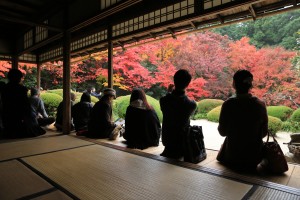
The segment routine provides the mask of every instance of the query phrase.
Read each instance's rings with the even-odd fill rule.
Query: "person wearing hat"
[[[116,127],[112,119],[112,103],[114,98],[115,100],[116,96],[116,92],[114,89],[108,88],[103,91],[103,95],[102,97],[93,107],[88,124],[88,132],[85,136],[92,138],[110,138],[114,139],[118,136],[111,137],[111,135],[113,131]]]

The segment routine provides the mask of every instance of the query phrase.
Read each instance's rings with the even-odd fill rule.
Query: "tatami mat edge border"
[[[58,184],[42,173],[24,161],[23,162],[22,158],[21,158],[16,159],[25,166],[31,170],[39,176],[45,180],[50,184],[56,188],[60,190],[64,193],[71,198],[75,200],[79,200],[81,199],[77,197],[69,191],[62,186]]]
[[[124,147],[119,146],[99,141],[90,138],[74,136],[72,134],[72,138],[73,137],[94,143],[100,145],[118,150],[126,152],[145,157],[153,159],[159,161],[167,163],[186,168],[214,175],[225,178],[243,183],[262,186],[268,188],[273,189],[292,194],[299,195],[300,197],[300,190],[298,189],[283,185],[255,178],[248,177],[230,172],[227,171],[214,169],[205,167],[190,163],[180,161],[166,158],[164,157],[151,154]]]

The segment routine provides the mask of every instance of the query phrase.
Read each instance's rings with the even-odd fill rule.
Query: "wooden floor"
[[[103,139],[92,140],[84,137],[78,137],[73,134],[69,135],[59,135],[55,132],[48,131],[46,135],[36,138],[0,141],[0,199],[111,199],[221,199],[300,199],[300,166],[290,164],[288,172],[281,176],[260,176],[253,174],[240,174],[232,171],[219,164],[216,160],[217,151],[207,150],[208,158],[197,165],[186,163],[182,161],[168,159],[158,155],[163,151],[163,146],[149,148],[145,150],[127,149],[121,137],[114,141]]]

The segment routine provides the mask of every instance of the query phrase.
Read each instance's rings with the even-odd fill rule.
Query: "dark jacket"
[[[190,122],[190,117],[194,112],[196,108],[196,102],[191,100],[185,95],[184,91],[180,91],[174,90],[173,92],[168,94],[160,99],[160,103],[161,109],[163,113],[162,134],[162,141],[165,149],[162,155],[167,157],[171,157],[176,158],[183,156],[183,138],[189,126]]]
[[[138,108],[129,105],[126,111],[125,124],[125,132],[123,136],[127,141],[127,144],[129,148],[134,148],[143,149],[147,148],[151,146],[158,146],[159,144],[159,140],[161,132],[161,126],[157,115],[155,111],[153,110],[149,110]]]
[[[87,102],[79,102],[73,106],[72,109],[72,115],[73,121],[75,128],[76,131],[83,129],[87,129],[89,118],[90,120],[90,117],[92,109],[93,108],[91,103]]]
[[[38,136],[46,132],[39,126],[37,121],[34,115],[34,113],[31,109],[29,101],[27,95],[27,88],[19,84],[15,83],[9,83],[4,86],[2,93],[3,113],[4,137],[7,138],[18,138],[31,137]]]
[[[40,118],[39,117],[40,114],[43,118],[47,118],[48,116],[48,115],[45,109],[44,102],[39,97],[35,95],[36,96],[31,96],[29,99],[29,100],[31,107],[32,112],[35,114],[36,118]]]
[[[88,132],[87,137],[96,138],[108,138],[115,126],[113,122],[112,121],[112,107],[108,102],[104,101],[102,99],[96,103],[93,107],[88,125]]]
[[[257,164],[262,160],[262,149],[263,143],[262,138],[267,135],[268,125],[268,118],[265,103],[249,94],[245,94],[243,95],[237,95],[236,97],[232,97],[225,101],[221,110],[218,129],[221,136],[226,136],[223,146],[220,151],[217,159],[225,164],[238,168],[249,168],[255,169]]]

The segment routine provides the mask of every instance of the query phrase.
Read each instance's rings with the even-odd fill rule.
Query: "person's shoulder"
[[[254,101],[255,102],[261,106],[265,107],[265,105],[266,105],[264,101],[255,96],[252,96],[252,98]]]

